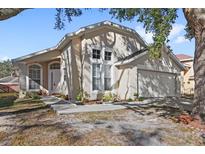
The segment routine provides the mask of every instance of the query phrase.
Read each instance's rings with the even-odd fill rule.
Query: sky
[[[61,39],[65,34],[75,31],[82,27],[102,21],[107,20],[123,25],[136,30],[148,43],[152,43],[152,34],[150,33],[146,34],[142,24],[135,21],[129,22],[128,21],[120,23],[118,20],[112,18],[107,11],[102,13],[95,9],[86,10],[82,16],[73,18],[73,20],[71,23],[67,23],[64,30],[58,30],[54,29],[55,21],[55,17],[56,9],[31,9],[25,11],[14,17],[4,21],[0,21],[0,61],[8,59],[16,58],[22,56],[51,47],[55,46]],[[183,14],[182,9],[178,9],[178,17],[169,36],[170,40],[170,45],[174,53],[177,54],[181,53],[186,54],[193,56],[194,54],[194,39],[191,41],[185,39],[184,36],[185,33],[184,28],[186,24],[186,21]]]

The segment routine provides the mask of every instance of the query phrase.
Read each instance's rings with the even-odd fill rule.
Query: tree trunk
[[[205,121],[205,9],[184,9],[184,13],[192,32],[194,34],[195,40],[195,46],[194,65],[195,85],[194,98],[194,102],[193,115],[198,116],[200,117],[202,121]]]
[[[3,20],[5,20],[12,17],[17,15],[26,9],[24,8],[1,8],[0,11],[0,21]]]

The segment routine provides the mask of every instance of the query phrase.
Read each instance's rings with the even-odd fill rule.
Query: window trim
[[[112,51],[108,50],[105,49],[104,52],[104,57],[103,58],[105,62],[112,62]],[[110,60],[106,60],[105,58],[105,54],[106,52],[109,53],[111,53],[111,58],[110,56],[111,59]]]
[[[47,77],[48,75],[47,80],[47,90],[50,91],[51,90],[50,87],[50,80],[49,73],[50,75],[50,70],[53,70],[49,68],[51,67],[50,66],[55,63],[59,63],[60,67],[59,69],[61,74],[60,75],[62,78],[62,68],[61,61],[54,60],[54,61],[49,62],[47,68],[47,73],[48,73]],[[60,83],[62,79],[60,77]]]
[[[95,60],[100,60],[102,57],[102,50],[94,48],[92,50],[92,59]],[[99,59],[97,58],[93,58],[94,50],[96,51],[100,51],[100,58]],[[98,54],[97,53],[97,55],[98,55]]]
[[[90,89],[92,93],[105,92],[109,92],[114,90],[112,86],[113,84],[113,79],[114,77],[113,70],[114,72],[113,67],[113,55],[112,49],[105,47],[103,47],[101,48],[95,45],[94,45],[90,47],[91,54],[90,58],[91,70],[90,68],[91,72],[90,70],[91,84]],[[100,64],[101,66],[101,86],[100,90],[93,90],[93,68],[92,64]],[[104,65],[111,65],[111,89],[109,90],[105,90],[104,79]],[[100,50],[101,50],[101,59],[93,59],[92,53],[93,49]],[[111,56],[111,60],[105,60],[105,51],[110,52],[112,53]]]
[[[104,91],[112,91],[112,65],[110,64],[103,64],[103,80],[102,78],[103,82],[103,87]],[[106,78],[109,79],[110,79],[110,89],[105,89],[105,77],[106,79],[105,74],[105,66],[110,66],[110,78]]]
[[[27,91],[38,91],[42,89],[43,87],[42,88],[43,80],[43,72],[42,65],[38,63],[31,63],[33,64],[28,64],[27,66],[27,70],[26,83],[26,87]],[[40,67],[40,83],[39,88],[35,89],[30,89],[29,86],[29,67],[33,65],[36,65]]]
[[[91,82],[92,86],[92,91],[102,91],[103,90],[102,85],[103,85],[102,80],[102,64],[101,63],[92,63],[92,67],[91,65],[92,69],[92,74],[91,72],[92,76],[92,84]],[[93,72],[93,65],[95,64],[96,65],[100,65],[100,86],[99,84],[100,88],[98,89],[94,89],[93,84],[93,77],[94,79]]]
[[[91,51],[91,59],[92,63],[102,63],[103,62],[102,57],[104,56],[102,50],[98,48],[92,48]],[[93,50],[100,50],[100,59],[93,58]]]

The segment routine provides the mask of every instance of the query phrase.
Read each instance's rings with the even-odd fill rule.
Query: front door
[[[49,87],[49,92],[50,94],[57,93],[58,93],[60,89],[59,90],[60,86],[59,88],[60,78],[60,64],[56,63],[52,64],[51,63],[49,70],[49,77],[48,75],[49,79],[49,85],[48,83]]]

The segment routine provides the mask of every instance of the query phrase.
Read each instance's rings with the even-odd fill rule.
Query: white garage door
[[[175,96],[176,94],[176,83],[175,74],[173,73],[157,72],[145,70],[138,70],[138,92],[140,97],[160,97],[171,96]]]

